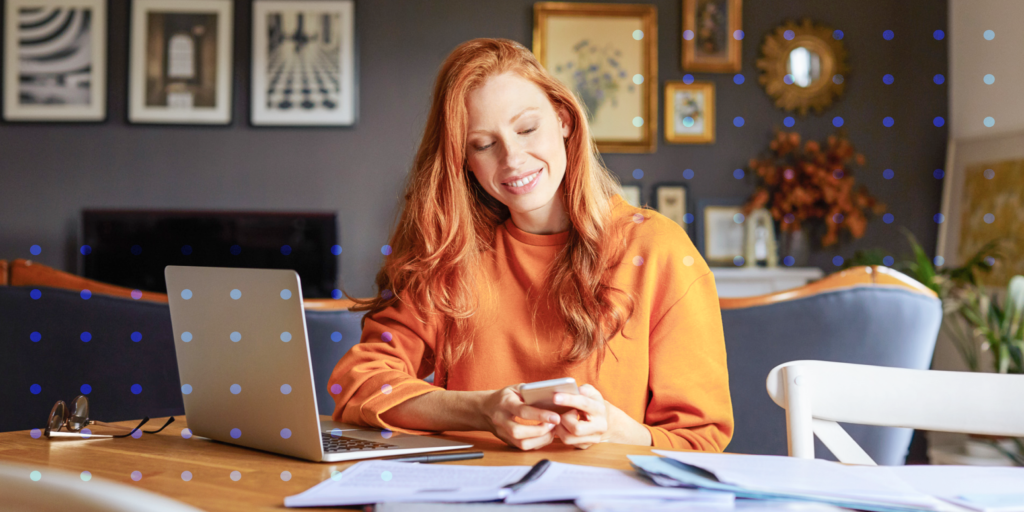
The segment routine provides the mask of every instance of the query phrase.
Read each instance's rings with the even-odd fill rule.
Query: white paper
[[[510,504],[568,500],[587,498],[592,500],[615,497],[670,499],[675,500],[687,500],[731,506],[734,498],[732,494],[686,489],[660,487],[641,478],[631,471],[552,462],[539,479],[522,487],[505,498],[505,502]]]
[[[714,474],[720,481],[753,490],[817,495],[874,501],[935,509],[943,507],[942,501],[916,489],[892,473],[892,467],[876,466],[854,466],[818,459],[803,459],[781,456],[725,454],[653,450],[653,452],[706,470]]]
[[[1024,510],[1024,494],[1015,499],[1007,495],[1011,493],[1024,493],[1024,468],[1018,467],[991,467],[946,465],[934,466],[915,465],[891,468],[892,472],[918,491],[940,497],[962,506],[981,511],[997,511],[1008,512],[1016,510]],[[987,494],[992,501],[978,498]],[[1003,495],[1003,499],[995,500],[996,495]],[[973,495],[975,499],[968,499]]]
[[[337,506],[402,501],[436,501],[459,502],[499,500],[507,493],[502,486],[519,480],[530,468],[526,466],[480,466],[433,464],[422,464],[374,460],[358,462],[342,472],[338,478],[331,478],[299,494],[285,498],[285,505],[289,507],[308,506]]]

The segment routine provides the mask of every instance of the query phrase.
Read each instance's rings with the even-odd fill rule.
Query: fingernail
[[[556,394],[553,398],[553,403],[557,404],[561,404],[563,402],[563,398],[560,395]]]

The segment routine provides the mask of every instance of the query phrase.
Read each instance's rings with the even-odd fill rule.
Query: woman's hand
[[[596,443],[609,442],[650,446],[653,440],[648,429],[612,404],[604,400],[600,392],[591,384],[585,384],[579,388],[580,396],[566,393],[556,393],[553,398],[554,404],[572,407],[576,409],[562,414],[560,423],[552,431],[566,444],[581,449],[586,449]]]
[[[559,415],[553,412],[526,405],[519,394],[517,385],[498,390],[485,397],[480,406],[480,413],[486,423],[487,429],[507,444],[525,450],[534,450],[550,444],[554,438],[552,430],[560,421]],[[539,425],[529,425],[515,421],[516,417],[540,423]]]
[[[575,408],[562,414],[560,423],[554,428],[554,432],[564,443],[581,449],[585,449],[596,443],[604,441],[609,429],[609,405],[598,390],[589,383],[579,387],[580,395],[574,395],[567,393],[555,393],[552,401],[556,404]]]

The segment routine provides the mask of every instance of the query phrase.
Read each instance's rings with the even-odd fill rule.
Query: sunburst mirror
[[[846,62],[847,53],[839,32],[826,25],[815,23],[806,18],[797,23],[791,20],[777,27],[765,37],[761,47],[761,56],[757,61],[757,66],[761,71],[759,81],[769,96],[773,98],[777,107],[787,111],[796,111],[803,117],[811,107],[819,114],[843,94],[845,80],[850,70]]]

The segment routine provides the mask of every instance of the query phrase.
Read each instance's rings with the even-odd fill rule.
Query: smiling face
[[[565,140],[570,134],[568,114],[563,110],[558,113],[546,94],[534,83],[512,71],[491,77],[467,95],[468,133],[466,144],[467,161],[478,182],[493,197],[507,206],[517,227],[531,233],[544,234],[557,233],[568,229],[568,221],[561,198],[561,188],[566,168]]]

